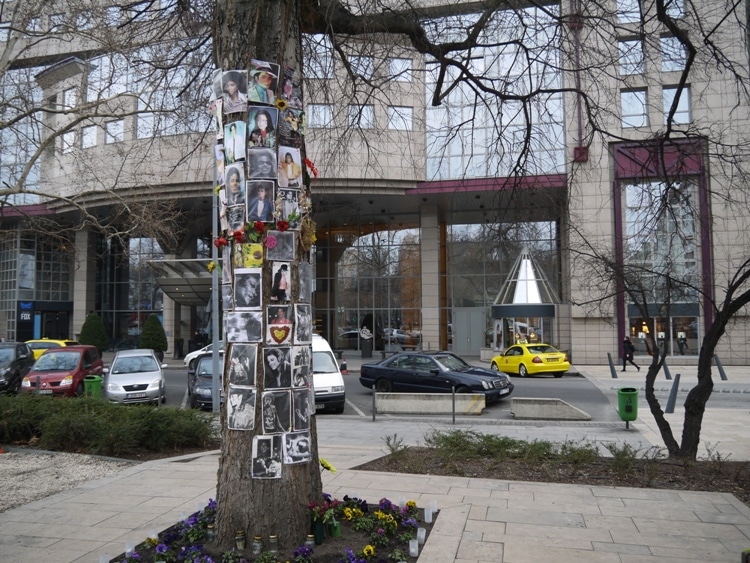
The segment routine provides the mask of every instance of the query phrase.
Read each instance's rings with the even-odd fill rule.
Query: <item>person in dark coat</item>
[[[628,362],[637,368],[639,372],[640,368],[633,360],[635,350],[634,346],[630,340],[629,337],[625,337],[623,341],[623,365],[622,372],[626,371],[626,366],[627,362]]]

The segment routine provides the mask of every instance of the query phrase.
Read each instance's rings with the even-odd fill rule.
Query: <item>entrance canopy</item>
[[[211,259],[168,259],[148,262],[149,267],[154,271],[157,277],[156,281],[165,295],[178,304],[187,306],[196,305],[206,305],[210,302],[213,283],[213,274],[206,269]]]

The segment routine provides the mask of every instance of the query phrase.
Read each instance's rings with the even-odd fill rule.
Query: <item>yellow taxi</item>
[[[547,374],[553,374],[555,378],[560,378],[571,368],[567,355],[550,345],[541,343],[525,343],[510,346],[502,353],[493,357],[491,361],[491,368],[501,372],[524,377],[528,375]]]
[[[39,358],[47,349],[78,345],[79,343],[73,340],[62,340],[43,338],[42,339],[28,340],[26,343],[32,351],[35,360]]]

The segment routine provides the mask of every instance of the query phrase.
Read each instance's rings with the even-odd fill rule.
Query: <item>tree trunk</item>
[[[222,408],[222,448],[218,474],[216,532],[217,542],[222,549],[228,549],[233,545],[236,531],[244,531],[249,546],[253,536],[260,535],[267,547],[269,535],[278,535],[280,549],[287,553],[303,543],[310,527],[307,505],[310,501],[321,501],[322,492],[315,417],[310,419],[311,458],[309,462],[283,465],[280,478],[264,479],[252,478],[252,445],[254,436],[263,434],[262,411],[260,400],[263,390],[263,344],[259,344],[256,360],[256,401],[254,430],[228,430],[226,418],[226,401]],[[299,8],[299,0],[217,0],[213,31],[215,65],[223,70],[249,70],[252,59],[271,62],[296,69],[303,73]],[[263,315],[265,319],[271,286],[271,261],[263,260]],[[302,253],[298,246],[297,254],[291,268],[292,275],[296,274]],[[292,284],[290,303],[293,307],[298,295],[297,286]],[[224,389],[227,398],[228,379],[225,366]],[[234,241],[222,253],[227,257]],[[315,411],[311,398],[310,412]],[[310,180],[305,174],[307,188]]]

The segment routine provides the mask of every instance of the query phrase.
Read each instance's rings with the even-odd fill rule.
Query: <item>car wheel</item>
[[[344,412],[344,404],[333,409],[332,410],[333,413],[336,414],[340,414]]]
[[[527,368],[522,364],[520,364],[519,369],[519,375],[522,377],[526,377],[528,374]]]
[[[76,388],[75,393],[75,397],[80,397],[84,395],[84,386],[82,382],[80,382]]]
[[[460,386],[456,388],[456,393],[470,393],[471,391],[469,387],[464,386]]]
[[[562,378],[564,374],[562,373],[555,373],[554,376],[556,378]]]
[[[391,392],[392,388],[391,382],[385,379],[380,379],[376,381],[375,387],[377,392],[386,393]]]
[[[491,369],[495,371],[499,371],[499,367],[497,363],[496,362],[492,362],[491,367]]]
[[[197,399],[196,395],[191,395],[190,398],[189,405],[190,403],[190,408],[194,409],[197,408]]]

